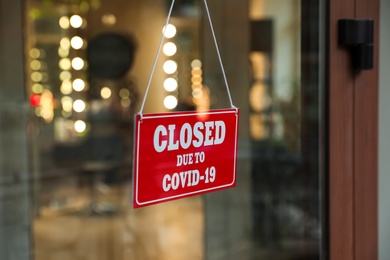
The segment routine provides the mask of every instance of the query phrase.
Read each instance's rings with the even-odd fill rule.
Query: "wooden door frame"
[[[378,259],[378,144],[378,88],[379,64],[378,60],[379,44],[379,0],[330,0],[328,8],[328,95],[329,100],[328,115],[329,151],[328,156],[329,172],[329,255],[331,260],[373,260]],[[349,52],[338,44],[338,19],[374,19],[374,69],[356,73],[351,69]]]

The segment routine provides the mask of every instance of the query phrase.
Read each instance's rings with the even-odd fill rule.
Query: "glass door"
[[[31,155],[32,196],[34,203],[33,234],[35,259],[140,259],[144,260],[239,259],[322,259],[326,251],[324,161],[325,150],[322,130],[324,126],[324,0],[208,0],[209,7],[234,103],[240,110],[239,146],[236,188],[133,210],[131,204],[133,137],[133,119],[140,106],[171,1],[102,0],[60,1],[26,0],[26,54],[27,92],[29,96],[29,131]],[[170,35],[164,39],[163,51],[158,60],[151,91],[145,105],[145,112],[158,112],[228,108],[229,104],[217,55],[202,1],[196,0],[177,0],[170,23]]]
[[[238,174],[237,189],[207,195],[205,199],[206,243],[206,259],[320,259],[324,254],[326,235],[323,224],[325,220],[324,205],[324,171],[323,158],[325,150],[322,138],[324,94],[323,90],[324,64],[323,27],[324,3],[320,1],[282,1],[252,0],[239,4],[235,1],[211,2],[214,12],[217,35],[222,44],[222,52],[227,69],[235,102],[242,112],[240,132]],[[210,37],[206,30],[203,48],[205,63],[205,80],[213,83],[211,90],[215,97],[213,107],[223,107],[228,105],[222,86],[220,71]]]

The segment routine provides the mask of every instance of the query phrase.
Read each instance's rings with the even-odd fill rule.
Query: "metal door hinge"
[[[350,50],[352,62],[352,66],[357,70],[368,70],[373,68],[373,62],[374,52],[373,48],[374,34],[374,20],[363,20],[343,19],[338,21],[339,44],[345,46]]]

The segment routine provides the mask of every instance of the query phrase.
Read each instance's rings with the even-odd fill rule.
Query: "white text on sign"
[[[162,183],[162,187],[165,192],[172,190],[176,190],[179,188],[184,188],[189,187],[196,186],[202,181],[205,183],[214,182],[216,177],[216,171],[215,167],[211,167],[206,169],[204,175],[197,170],[190,170],[172,174],[173,175],[166,174],[163,179]]]
[[[210,121],[206,122],[197,122],[192,126],[188,123],[183,124],[180,130],[176,130],[176,124],[171,124],[167,126],[160,125],[155,129],[153,142],[155,151],[162,152],[166,150],[170,151],[179,149],[179,147],[183,149],[188,149],[191,145],[196,148],[202,147],[202,143],[205,147],[206,146],[222,144],[225,138],[226,132],[226,127],[224,121]],[[175,134],[179,131],[179,140],[175,139]]]
[[[177,165],[175,166],[189,165],[194,164],[203,163],[205,159],[205,153],[203,152],[194,152],[196,153],[192,153],[181,155],[177,155]]]

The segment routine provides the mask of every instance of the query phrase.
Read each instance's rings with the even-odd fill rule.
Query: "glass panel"
[[[321,76],[320,51],[320,3],[316,1],[285,1],[253,0],[248,2],[249,15],[244,13],[245,4],[238,5],[233,1],[225,1],[222,8],[217,8],[222,4],[212,2],[214,9],[221,11],[215,13],[223,46],[223,51],[230,75],[236,105],[240,107],[243,115],[241,122],[240,151],[238,170],[238,187],[234,190],[207,195],[206,200],[206,235],[208,239],[206,254],[210,259],[320,259],[323,235],[322,224],[321,174],[320,127],[321,123],[320,110]],[[214,106],[224,106],[228,105],[221,89],[221,83],[215,56],[212,50],[205,48],[207,75],[219,82],[210,91],[218,95],[218,103]],[[205,46],[213,45],[206,36]],[[244,57],[248,59],[249,67],[244,66],[246,61]],[[248,19],[248,26],[243,26]]]
[[[323,236],[321,141],[320,137],[322,94],[320,11],[320,0],[240,0],[208,1],[234,104],[241,109],[239,152],[236,188],[133,210],[131,206],[133,130],[133,117],[140,107],[171,1],[96,0],[66,1],[26,0],[26,55],[27,91],[30,103],[29,128],[31,156],[32,196],[34,203],[33,234],[35,259],[154,259],[320,259]],[[176,3],[146,103],[144,113],[230,107],[207,18],[203,19],[204,12],[202,1],[182,0]]]

